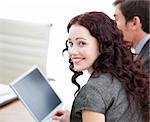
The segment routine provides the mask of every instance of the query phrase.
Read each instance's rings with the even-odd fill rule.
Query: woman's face
[[[92,65],[99,55],[99,48],[97,40],[92,36],[91,35],[89,31],[83,26],[75,24],[70,27],[69,32],[68,44],[69,48],[68,50],[69,56],[73,62],[74,68],[74,70],[79,71],[88,70],[89,73],[92,73],[93,71]]]

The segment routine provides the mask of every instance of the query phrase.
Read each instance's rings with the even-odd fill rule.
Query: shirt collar
[[[135,49],[135,54],[137,54],[138,55],[146,43],[150,38],[150,34],[149,34],[145,36],[144,37],[138,44]]]

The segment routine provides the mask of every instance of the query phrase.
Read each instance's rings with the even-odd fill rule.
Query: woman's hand
[[[56,112],[52,117],[53,120],[57,120],[59,122],[70,122],[70,114],[69,110],[60,110]]]

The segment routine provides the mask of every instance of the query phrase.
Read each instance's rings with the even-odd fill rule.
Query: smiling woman
[[[68,41],[69,44],[68,48],[69,57],[71,58],[74,65],[74,70],[77,71],[87,70],[90,73],[94,72],[91,66],[94,62],[97,57],[99,56],[98,45],[96,38],[93,37],[85,27],[78,25],[72,25],[69,31],[69,37]]]
[[[52,23],[53,27],[51,28],[50,39],[48,56],[47,65],[47,73],[48,77],[53,77],[56,81],[54,86],[56,90],[62,97],[65,103],[70,105],[71,104],[74,97],[74,92],[76,89],[76,87],[72,86],[71,82],[68,82],[73,74],[68,70],[68,63],[66,63],[66,59],[61,55],[61,52],[64,47],[64,43],[67,37],[66,28],[67,25],[69,20],[74,16],[81,13],[88,11],[92,11],[96,10],[99,11],[103,11],[112,17],[113,17],[113,12],[114,6],[113,8],[112,4],[114,0],[94,0],[90,1],[84,0],[74,0],[76,1],[70,0],[18,0],[5,0],[0,2],[0,18],[3,18],[15,20],[28,21],[36,23]],[[85,74],[81,80],[80,84],[84,84],[85,81],[86,83],[85,77],[88,77],[88,73],[85,73]],[[64,76],[64,73],[68,75]],[[64,89],[67,87],[69,89]]]
[[[132,122],[147,122],[149,115],[149,76],[143,68],[141,63],[138,59],[136,60],[133,59],[133,55],[129,46],[123,43],[123,35],[120,30],[119,30],[115,21],[108,17],[105,13],[101,12],[92,11],[77,15],[69,21],[67,28],[68,34],[68,38],[67,42],[71,45],[67,45],[63,51],[68,51],[69,55],[70,70],[74,73],[71,79],[72,83],[78,87],[77,91],[75,92],[75,96],[70,113],[70,117],[66,117],[66,112],[61,111],[61,115],[56,113],[52,118],[61,122],[92,122],[90,121],[99,122],[113,122],[119,121]],[[91,74],[86,84],[81,88],[77,80],[78,76],[82,75],[84,70],[86,70]],[[60,111],[57,112],[60,113]]]

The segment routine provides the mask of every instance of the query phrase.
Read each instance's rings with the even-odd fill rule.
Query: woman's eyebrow
[[[77,37],[76,40],[81,40],[79,39],[87,40],[85,38],[81,37]]]
[[[82,39],[83,40],[87,40],[83,37],[76,37],[75,40],[79,40]],[[73,39],[69,38],[67,39],[70,41]]]
[[[71,41],[71,38],[66,39],[69,41]]]

